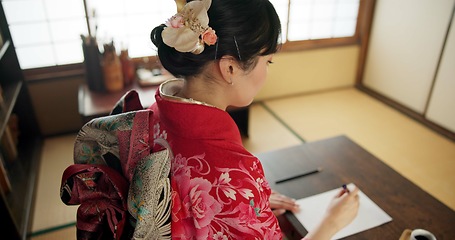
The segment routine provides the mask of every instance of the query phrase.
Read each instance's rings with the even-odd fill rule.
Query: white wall
[[[305,93],[344,87],[354,86],[359,56],[359,46],[355,45],[350,46],[336,47],[293,52],[281,52],[276,54],[273,59],[274,63],[269,66],[267,82],[257,96],[255,100],[267,99]]]
[[[427,102],[441,52],[453,9],[455,0],[377,0],[375,10],[363,82],[365,86],[374,90],[402,104],[419,113],[423,114]]]
[[[80,85],[85,83],[84,77],[80,76],[76,76],[74,77],[64,78],[46,81],[32,81],[28,83],[29,92],[40,130],[44,136],[48,136],[71,132],[77,132],[82,126],[82,118],[78,111],[78,89]]]

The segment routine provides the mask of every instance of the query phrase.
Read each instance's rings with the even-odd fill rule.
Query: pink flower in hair
[[[204,42],[208,45],[214,45],[217,41],[217,36],[214,30],[210,27],[209,28],[204,31],[206,32],[203,32],[201,37]]]
[[[212,0],[196,0],[186,3],[186,0],[176,0],[178,7],[178,13],[171,18],[166,23],[167,27],[162,30],[162,37],[163,41],[167,46],[175,48],[178,52],[190,52],[194,54],[199,54],[204,51],[205,43],[208,45],[212,45],[216,43],[217,38],[215,32],[208,27],[209,20],[207,12],[211,5]],[[206,32],[207,32],[206,36],[201,36]]]
[[[175,15],[171,17],[168,21],[166,21],[165,25],[169,27],[176,28],[180,28],[184,26],[184,20],[183,16],[179,14],[175,14]]]

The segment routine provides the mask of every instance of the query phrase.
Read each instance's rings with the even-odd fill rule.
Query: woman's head
[[[279,39],[281,31],[279,18],[271,3],[267,0],[213,0],[207,13],[209,22],[208,25],[215,31],[217,38],[217,43],[213,45],[205,45],[202,53],[196,54],[189,52],[179,52],[174,48],[167,45],[163,42],[162,33],[166,25],[161,25],[155,28],[151,34],[151,38],[158,50],[158,54],[161,64],[170,72],[176,76],[190,77],[200,74],[206,65],[225,56],[229,56],[235,59],[243,70],[246,71],[253,69],[259,56],[269,55],[276,52],[279,46]]]

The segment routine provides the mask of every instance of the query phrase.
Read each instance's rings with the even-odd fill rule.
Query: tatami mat
[[[266,105],[292,129],[307,141],[313,141],[328,138],[339,135],[346,135],[393,168],[450,207],[455,210],[455,176],[452,172],[455,168],[455,143],[442,136],[360,91],[353,88],[339,90],[282,99],[266,101]]]
[[[76,221],[76,206],[66,206],[60,199],[60,192],[59,192],[62,174],[66,167],[73,163],[73,146],[76,134],[71,134],[69,135],[54,137],[45,139],[43,148],[36,192],[32,228],[32,232],[44,231]]]
[[[263,152],[275,150],[295,145],[301,144],[303,142],[296,136],[279,121],[264,107],[262,103],[255,103],[250,108],[249,137],[243,139],[243,143],[246,149],[248,149],[251,153],[255,154]]]
[[[32,237],[31,240],[76,240],[76,228],[73,224],[72,226],[52,231],[47,232],[46,234],[42,234]]]
[[[455,185],[455,177],[452,173],[455,168],[455,143],[435,133],[427,128],[367,95],[353,88],[349,88],[319,93],[272,100],[253,104],[250,111],[249,138],[244,138],[244,146],[253,153],[258,153],[300,144],[303,140],[308,141],[313,141],[340,135],[346,135],[406,177],[439,199],[451,208],[455,210],[455,193],[452,189]],[[61,202],[59,196],[59,190],[62,172],[71,162],[75,134],[65,136],[46,139],[44,146],[36,197],[33,227],[33,231],[55,228],[75,221],[76,217],[76,207],[68,207]],[[34,237],[31,240],[75,239],[75,226]]]

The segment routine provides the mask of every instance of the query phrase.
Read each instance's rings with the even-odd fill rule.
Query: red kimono
[[[262,166],[258,159],[250,153],[243,147],[239,131],[235,123],[227,112],[200,102],[189,99],[183,99],[173,96],[183,84],[183,80],[172,80],[163,84],[156,94],[156,103],[149,108],[154,111],[152,120],[153,132],[153,139],[161,138],[168,142],[174,154],[174,158],[171,163],[172,206],[172,239],[281,239],[282,235],[276,218],[271,210],[269,202],[271,190],[264,176]]]

